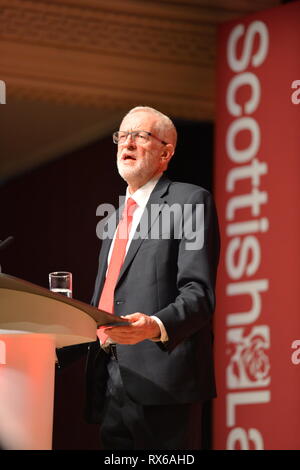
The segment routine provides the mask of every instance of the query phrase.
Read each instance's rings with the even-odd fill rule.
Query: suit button
[[[124,301],[116,301],[114,302],[118,305],[124,304]]]

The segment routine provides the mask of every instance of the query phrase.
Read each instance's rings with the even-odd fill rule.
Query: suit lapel
[[[96,286],[97,297],[95,300],[95,305],[97,306],[99,302],[100,296],[104,283],[106,277],[106,273],[108,265],[108,256],[112,241],[112,238],[105,238],[102,242],[99,259],[99,268],[97,276],[97,288]],[[124,204],[118,208],[118,210],[110,217],[116,217],[114,222],[116,226],[118,225],[120,216],[123,210]],[[108,219],[106,227],[110,224],[110,219]]]
[[[164,198],[172,181],[163,176],[162,176],[153,190],[150,196],[138,227],[136,233],[139,232],[138,238],[133,238],[121,269],[117,283],[118,284],[121,279],[133,260],[140,247],[158,216],[165,202]],[[98,305],[100,296],[105,280],[107,268],[107,260],[112,241],[112,239],[107,238],[103,240],[99,260],[99,269],[97,279],[97,297],[95,300],[95,305]],[[161,205],[161,209],[157,211],[154,218],[151,220],[151,204],[156,204]],[[117,211],[116,216],[117,225],[124,206],[125,205],[121,205]]]
[[[139,224],[135,233],[138,237],[137,238],[133,237],[128,251],[121,269],[117,283],[117,285],[132,262],[143,242],[160,213],[165,202],[163,196],[168,192],[168,188],[171,183],[172,182],[165,177],[163,175],[153,190],[150,196],[145,209],[143,213]],[[154,217],[151,217],[151,206],[155,204],[161,207],[156,212]]]

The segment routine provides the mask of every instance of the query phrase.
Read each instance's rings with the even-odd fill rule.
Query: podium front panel
[[[52,448],[53,406],[54,399],[55,338],[50,335],[18,333],[11,334],[0,334],[0,448],[11,450],[46,450]]]

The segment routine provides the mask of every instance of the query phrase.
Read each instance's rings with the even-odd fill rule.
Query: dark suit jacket
[[[126,391],[134,401],[146,405],[180,403],[188,403],[208,399],[216,395],[215,387],[212,348],[212,316],[215,306],[215,296],[214,292],[219,253],[219,235],[216,211],[212,197],[208,191],[198,186],[184,183],[172,182],[163,176],[156,185],[147,204],[148,214],[145,212],[141,220],[142,236],[132,241],[121,270],[115,290],[115,314],[120,316],[136,312],[140,312],[160,318],[166,329],[169,339],[167,343],[156,342],[146,340],[134,345],[117,345],[117,352],[121,375]],[[155,220],[146,220],[151,213],[150,208],[154,204],[159,204],[162,210],[156,215],[156,223],[163,213],[166,206],[189,204],[193,209],[194,217],[196,204],[204,204],[204,245],[200,250],[186,249],[187,238],[176,236],[176,221],[172,219],[170,227],[165,226],[157,239],[151,239],[150,234],[151,225]],[[99,347],[98,343],[93,343],[90,347],[87,369],[89,414],[96,420],[95,409],[100,409],[105,389],[105,363],[107,356]],[[107,267],[107,258],[111,242],[107,239],[102,242],[99,263],[99,268],[92,303],[94,307],[98,305]]]

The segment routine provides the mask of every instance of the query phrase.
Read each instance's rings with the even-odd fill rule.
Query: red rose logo
[[[267,327],[254,327],[249,336],[243,336],[244,330],[239,328],[231,331],[228,337],[228,352],[230,356],[229,363],[227,367],[227,382],[230,388],[238,388],[267,385],[269,382],[270,362],[267,354],[267,350],[270,346],[269,341],[269,331]]]

